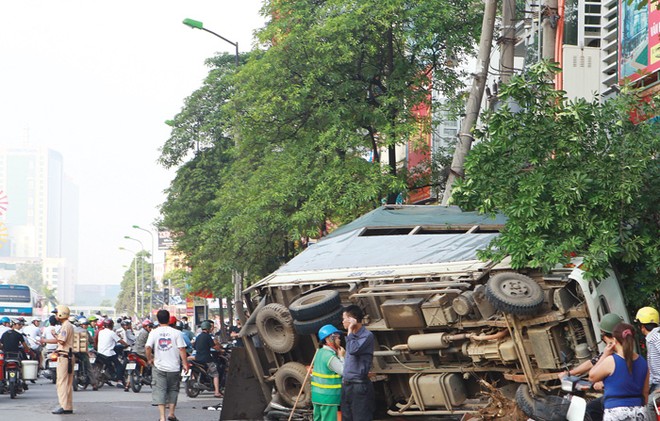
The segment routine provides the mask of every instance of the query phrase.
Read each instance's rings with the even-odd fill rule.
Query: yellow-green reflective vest
[[[342,377],[329,369],[329,360],[337,355],[331,350],[325,347],[318,350],[314,364],[312,374],[311,387],[312,403],[324,405],[339,405],[341,400],[341,387]]]

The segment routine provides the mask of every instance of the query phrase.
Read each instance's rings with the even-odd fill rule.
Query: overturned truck
[[[598,323],[604,314],[614,311],[628,319],[620,288],[613,274],[602,280],[585,280],[578,260],[548,272],[533,270],[513,270],[507,261],[496,263],[477,259],[477,251],[486,247],[504,226],[505,217],[491,218],[452,207],[430,206],[383,206],[339,229],[312,246],[275,272],[245,291],[245,300],[251,315],[243,331],[250,366],[259,382],[266,401],[274,399],[285,405],[310,406],[309,384],[299,391],[318,344],[315,334],[321,326],[331,323],[341,328],[342,308],[349,304],[357,304],[366,312],[366,328],[375,333],[376,345],[372,373],[380,415],[403,416],[452,416],[477,412],[491,405],[488,389],[492,385],[518,401],[519,406],[530,416],[539,397],[561,393],[557,373],[597,355],[599,347]]]

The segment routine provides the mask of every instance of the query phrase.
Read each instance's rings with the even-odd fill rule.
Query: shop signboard
[[[630,81],[634,81],[660,70],[660,3],[649,0],[647,5],[639,8],[640,0],[636,0],[629,4],[627,0],[619,0],[619,53],[618,68],[619,80],[626,79]]]

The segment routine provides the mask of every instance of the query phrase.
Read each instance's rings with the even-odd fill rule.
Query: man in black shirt
[[[238,347],[242,347],[243,345],[243,340],[239,336],[240,330],[241,332],[242,327],[240,319],[236,319],[235,322],[237,323],[233,326],[231,326],[229,330],[230,336],[235,342],[235,346]]]
[[[218,350],[218,346],[209,332],[211,328],[211,324],[208,320],[201,323],[200,327],[202,331],[196,338],[194,343],[195,355],[195,361],[206,364],[207,368],[207,372],[213,380],[214,388],[214,396],[220,398],[223,396],[220,390],[220,381],[218,367],[211,354],[212,349]]]
[[[21,349],[20,347],[22,344],[24,352],[31,351],[27,344],[23,335],[18,331],[23,325],[17,320],[12,320],[12,328],[4,333],[0,339],[0,345],[6,354],[6,358],[17,358],[21,359]]]

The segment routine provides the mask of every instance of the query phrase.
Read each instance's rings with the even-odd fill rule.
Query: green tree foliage
[[[300,0],[286,1],[266,1],[262,13],[272,19],[258,34],[259,47],[244,57],[238,73],[229,65],[233,57],[225,55],[209,61],[213,69],[201,88],[195,92],[172,122],[172,135],[162,149],[161,162],[166,166],[180,166],[163,205],[161,225],[173,231],[178,249],[185,255],[192,270],[191,287],[213,289],[229,281],[233,269],[255,277],[268,273],[299,251],[309,237],[319,237],[326,229],[326,222],[342,223],[378,205],[382,197],[395,195],[410,186],[405,173],[381,165],[381,151],[406,142],[432,126],[414,114],[413,106],[429,103],[432,88],[449,95],[462,85],[454,63],[471,50],[478,33],[482,3],[477,1],[333,0],[311,2]]]
[[[42,285],[40,292],[45,298],[47,302],[49,302],[54,304],[58,303],[55,295],[55,290],[47,287],[46,285]]]
[[[29,286],[37,291],[41,291],[43,283],[42,266],[40,262],[29,262],[18,265],[16,271],[15,275],[11,277],[10,282],[13,283],[28,285]]]
[[[120,285],[120,292],[115,303],[115,308],[118,313],[127,314],[134,314],[135,302],[135,288],[137,279],[138,301],[138,312],[140,308],[141,294],[141,289],[144,284],[145,289],[144,304],[145,311],[147,309],[150,297],[149,291],[145,291],[150,284],[151,266],[147,259],[150,253],[144,251],[140,251],[137,255],[137,259],[133,259],[131,265],[125,272]],[[136,268],[137,270],[137,278],[136,275]]]
[[[584,255],[584,263],[591,276],[602,277],[609,262],[622,271],[628,298],[636,304],[652,299],[657,300],[660,290],[660,163],[658,159],[660,140],[658,123],[648,120],[635,125],[631,118],[631,109],[639,115],[654,115],[653,104],[642,101],[635,91],[625,89],[620,95],[601,104],[580,99],[572,101],[547,83],[547,75],[559,69],[541,62],[523,76],[515,77],[499,91],[503,107],[487,117],[485,127],[474,132],[478,142],[466,160],[466,178],[459,183],[453,195],[454,203],[466,209],[475,209],[485,213],[502,212],[509,217],[505,231],[491,245],[484,257],[499,259],[506,255],[511,255],[513,265],[549,268],[568,261],[570,254]]]
[[[100,302],[99,306],[102,307],[111,307],[112,305],[112,301],[109,299],[104,299]]]
[[[190,274],[187,270],[183,269],[175,269],[169,271],[163,275],[163,279],[169,280],[170,286],[181,291],[185,293],[188,288],[188,282]]]

